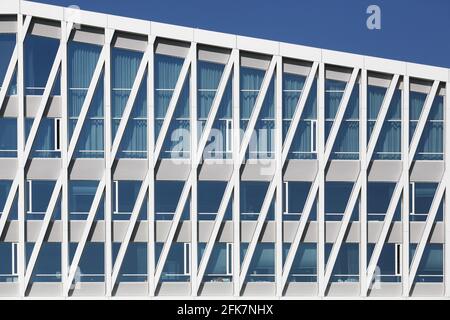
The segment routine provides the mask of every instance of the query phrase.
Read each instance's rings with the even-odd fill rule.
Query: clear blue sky
[[[257,37],[311,46],[440,66],[450,67],[450,0],[270,0],[241,0],[237,1],[227,0],[34,0],[34,1],[64,6],[77,5],[82,9],[186,26],[242,35]],[[381,30],[368,30],[366,26],[366,8],[373,3],[381,7]]]

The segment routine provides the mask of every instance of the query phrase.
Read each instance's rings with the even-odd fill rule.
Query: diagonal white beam
[[[258,216],[257,224],[256,224],[251,241],[248,246],[245,255],[242,265],[240,275],[240,289],[242,289],[248,270],[251,261],[253,257],[254,251],[260,237],[262,229],[266,220],[268,210],[273,200],[274,193],[277,185],[275,179],[273,178],[270,183],[264,199],[262,207]]]
[[[374,248],[373,252],[368,265],[367,272],[366,284],[367,286],[366,291],[368,291],[371,287],[374,274],[380,255],[388,234],[390,229],[391,224],[401,195],[403,190],[404,182],[403,184],[405,172],[403,172],[398,182],[397,183],[393,193],[386,213],[385,218],[382,229],[379,236]]]
[[[75,274],[79,264],[80,259],[87,241],[92,228],[93,222],[101,199],[105,188],[105,174],[100,181],[95,194],[88,216],[86,220],[83,232],[80,240],[77,246],[74,256],[70,265],[68,279],[67,277],[67,282],[64,288],[64,293],[68,294],[70,290]]]
[[[183,89],[184,84],[192,61],[195,58],[196,52],[192,45],[185,59],[182,67],[170,101],[163,123],[156,141],[154,158],[155,164],[159,157],[163,144],[177,105],[179,97]]]
[[[55,59],[48,78],[41,100],[30,131],[26,143],[23,158],[22,160],[25,164],[31,151],[40,123],[46,109],[51,92],[55,82],[56,77],[59,71],[59,68],[61,63],[63,47],[63,42],[60,42],[60,45],[56,54]]]
[[[240,163],[242,163],[244,159],[248,145],[250,141],[260,112],[269,86],[273,76],[275,68],[277,64],[277,60],[275,56],[273,56],[271,61],[269,67],[266,72],[254,106],[246,129],[242,140],[240,149],[239,158]]]
[[[148,171],[142,183],[131,215],[129,221],[128,227],[126,233],[122,242],[113,267],[112,280],[113,287],[117,280],[127,249],[136,226],[137,220],[143,204],[148,188],[150,175]]]
[[[16,45],[12,53],[10,61],[0,90],[0,113],[3,113],[4,101],[7,93],[13,76],[14,74],[18,59],[18,52],[17,45]]]
[[[28,264],[26,268],[25,277],[24,282],[25,280],[24,289],[26,290],[28,286],[41,248],[48,230],[50,223],[57,201],[59,197],[62,185],[63,175],[61,174],[56,182],[44,217],[41,226],[40,231],[34,246]]]
[[[300,97],[297,103],[297,105],[290,125],[284,142],[282,156],[282,161],[284,164],[286,160],[299,123],[300,119],[309,96],[310,91],[314,82],[319,63],[315,61],[312,66],[309,74],[307,78]]]
[[[397,87],[397,84],[399,80],[399,75],[395,74],[392,79],[389,86],[388,90],[387,90],[381,106],[379,111],[375,125],[370,136],[368,145],[367,150],[367,158],[366,163],[369,167],[374,151],[375,147],[386,117],[393,96]]]
[[[409,166],[411,167],[421,137],[432,106],[439,86],[439,81],[434,81],[430,91],[427,97],[421,112],[417,126],[414,132],[413,138],[412,138],[409,151]]]
[[[208,263],[214,246],[216,242],[223,220],[225,213],[230,201],[234,186],[232,181],[230,180],[227,184],[225,191],[220,204],[218,212],[215,219],[212,231],[206,246],[198,269],[198,273],[197,278],[198,278],[197,285],[195,289],[197,293],[198,292]]]
[[[207,142],[214,122],[219,109],[222,98],[230,77],[233,67],[237,68],[238,66],[234,65],[234,62],[238,53],[237,49],[233,49],[226,65],[222,74],[221,79],[214,98],[204,129],[199,141],[197,153],[197,158],[199,162],[202,157],[202,154]]]
[[[294,238],[292,242],[285,260],[283,273],[282,278],[282,287],[284,288],[286,285],[292,265],[300,243],[304,233],[308,220],[312,207],[315,202],[320,181],[316,178],[312,184],[302,213],[298,225]]]
[[[32,16],[30,15],[26,16],[25,15],[25,19],[23,23],[22,30],[19,41],[24,42],[25,39],[29,28],[32,20]]]
[[[172,221],[171,226],[162,250],[160,254],[156,268],[155,279],[154,285],[156,289],[160,279],[167,257],[170,249],[173,243],[178,226],[189,195],[191,188],[192,178],[191,174],[197,174],[191,170],[188,178],[185,183],[177,205],[173,220]]]
[[[319,164],[318,173],[311,186],[309,194],[295,234],[294,239],[290,247],[285,261],[282,279],[282,284],[283,288],[286,285],[293,262],[300,243],[303,236],[312,207],[316,199],[317,192],[320,184],[320,171],[325,169],[340,126],[346,110],[348,102],[352,93],[359,72],[359,68],[354,68],[341,100],[335,120],[327,141],[327,146],[322,164]],[[286,145],[283,151],[286,152],[290,146]],[[283,163],[284,166],[285,159]]]
[[[91,102],[96,90],[97,85],[104,66],[105,60],[107,54],[107,50],[104,45],[101,52],[95,69],[85,98],[75,127],[70,141],[68,153],[68,157],[69,161],[72,159],[82,128],[88,113]]]
[[[414,283],[415,278],[420,262],[422,258],[425,247],[430,237],[437,213],[443,198],[444,192],[446,192],[446,181],[442,180],[439,184],[434,197],[428,214],[423,232],[419,242],[417,246],[412,260],[410,268],[409,281],[409,290],[411,290]]]
[[[131,91],[130,95],[128,99],[118,128],[113,142],[111,154],[111,163],[108,165],[111,167],[120,146],[121,141],[131,114],[137,96],[146,71],[148,66],[149,58],[153,51],[154,36],[152,37],[150,42],[149,42],[141,60]]]
[[[359,72],[359,68],[354,68],[350,77],[350,79],[346,86],[345,90],[340,102],[337,113],[334,120],[331,130],[325,142],[326,145],[325,150],[324,158],[325,160],[324,165],[328,160],[333,148],[334,143],[336,138],[346,111],[348,103],[353,91]]]
[[[350,220],[359,196],[362,184],[363,174],[360,172],[352,190],[350,197],[348,201],[336,240],[335,240],[326,265],[323,285],[320,289],[323,296],[324,295],[329,281],[337,258],[340,249],[349,226]]]

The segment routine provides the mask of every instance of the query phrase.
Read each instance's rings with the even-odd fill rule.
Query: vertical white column
[[[197,200],[197,146],[198,142],[197,135],[197,55],[197,45],[194,41],[191,45],[193,46],[194,54],[191,64],[190,75],[190,128],[191,146],[190,150],[191,158],[191,172],[194,173],[190,175],[191,181],[191,251],[190,249],[191,257],[191,295],[196,297],[197,293],[196,287],[197,289],[198,251],[198,223]]]
[[[276,181],[275,219],[276,229],[275,254],[276,296],[281,297],[283,294],[282,278],[283,266],[283,220],[283,197],[282,164],[282,104],[282,80],[283,74],[282,57],[277,55],[276,78],[275,83],[276,89],[275,96],[276,100],[275,105],[275,145],[276,169],[274,177]]]
[[[233,280],[234,296],[240,296],[240,268],[241,264],[240,257],[240,180],[240,159],[239,155],[240,149],[240,116],[239,112],[240,104],[240,72],[239,68],[240,62],[240,53],[235,58],[233,69],[232,100],[232,116],[233,126],[232,130],[233,138],[233,173],[231,179],[234,184],[233,199]]]
[[[24,86],[24,63],[23,54],[24,40],[27,30],[23,27],[24,17],[20,12],[18,15],[18,31],[17,44],[18,52],[17,75],[18,114],[17,125],[17,140],[18,162],[18,174],[19,178],[18,191],[18,211],[19,233],[18,256],[18,275],[20,296],[25,296],[26,286],[25,288],[24,277],[26,266],[26,238],[25,231],[26,233],[25,198],[25,166],[26,162],[24,158],[25,135],[24,124],[24,101],[25,97]]]
[[[402,214],[402,268],[401,272],[402,276],[402,293],[405,297],[409,296],[409,267],[410,263],[409,250],[409,196],[410,198],[409,189],[409,81],[409,76],[405,75],[403,78],[402,105],[402,150],[403,168],[402,166],[404,180],[398,183],[403,183],[403,189],[402,206],[401,210]]]
[[[444,135],[445,172],[445,176],[442,178],[447,181],[444,204],[445,204],[444,211],[444,228],[445,232],[444,243],[444,276],[445,296],[450,298],[450,171],[449,167],[450,161],[450,114],[449,110],[450,106],[450,69],[449,72],[449,80],[446,84],[446,88],[444,106],[444,120],[445,118],[444,127]]]
[[[61,122],[60,136],[61,146],[62,168],[61,167],[63,178],[62,184],[61,207],[62,232],[61,255],[61,268],[63,289],[67,284],[69,264],[69,217],[68,194],[68,154],[68,108],[67,104],[68,98],[68,92],[67,81],[68,77],[67,64],[67,41],[69,36],[70,30],[68,30],[67,24],[64,20],[61,24],[61,41],[63,42],[62,51],[61,70],[60,74],[61,84]],[[63,290],[63,294],[67,295],[66,290]]]
[[[105,154],[105,191],[104,206],[105,242],[104,246],[105,286],[105,292],[107,297],[111,296],[112,294],[114,284],[112,282],[112,267],[113,263],[112,258],[112,170],[114,159],[112,158],[111,149],[113,137],[112,136],[111,85],[111,45],[108,40],[104,45],[106,50],[104,70],[104,118]],[[105,32],[105,39],[111,39],[114,32],[115,31],[106,27]]]
[[[147,129],[148,143],[147,141],[148,168],[150,177],[149,181],[148,204],[148,273],[149,295],[154,297],[156,285],[154,280],[155,272],[155,203],[154,199],[155,179],[155,174],[154,167],[155,163],[154,154],[154,96],[154,55],[153,48],[149,58],[147,77]],[[149,36],[148,41],[150,42],[152,36]]]
[[[322,61],[319,65],[317,96],[318,135],[317,136],[318,171],[317,173],[319,181],[317,217],[318,227],[317,256],[317,267],[319,295],[325,294],[325,290],[321,290],[325,284],[324,285],[325,267],[325,191],[325,175],[326,165],[324,157],[325,147],[325,66]]]
[[[360,118],[359,122],[360,144],[360,162],[362,178],[362,182],[360,196],[360,266],[359,270],[360,278],[360,292],[362,297],[367,295],[367,238],[367,70],[362,68],[360,77],[359,112]]]

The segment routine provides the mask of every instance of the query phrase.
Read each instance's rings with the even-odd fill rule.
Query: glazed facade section
[[[446,69],[192,29],[22,1],[0,4],[0,297],[132,297],[213,296],[217,297],[258,296],[290,298],[311,297],[448,297],[450,293],[450,205],[445,197],[449,179],[449,120],[450,70]]]

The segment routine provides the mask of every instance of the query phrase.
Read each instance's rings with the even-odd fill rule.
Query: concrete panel
[[[326,176],[326,181],[348,181],[353,182],[357,180],[360,169],[360,162],[355,160],[334,160],[329,162],[327,171]]]
[[[375,243],[378,241],[383,225],[384,221],[372,221],[368,222],[368,242],[371,243]],[[393,222],[393,223],[387,237],[387,242],[390,243],[402,243],[402,223],[400,222]]]
[[[7,117],[17,117],[18,115],[18,99],[17,95],[12,95],[14,96],[6,96],[4,102],[4,108],[2,116]]]
[[[327,296],[336,297],[351,297],[358,296],[360,291],[360,286],[358,282],[332,282],[328,285],[326,294]]]
[[[271,181],[275,173],[275,169],[276,165],[275,160],[268,160],[262,159],[260,160],[248,160],[244,166],[241,177],[241,181]]]
[[[61,103],[61,96],[50,96],[47,104],[48,106],[44,115],[45,116],[51,118],[59,118],[62,116]],[[43,96],[33,95],[29,95],[25,97],[25,113],[26,117],[34,118],[36,115]]]
[[[114,295],[117,296],[144,296],[148,294],[148,283],[144,282],[145,283],[137,282],[119,282],[114,288]]]
[[[436,297],[443,296],[444,294],[444,284],[442,283],[415,283],[412,288],[411,291],[411,296],[416,297]]]
[[[233,283],[231,282],[205,282],[201,284],[199,294],[201,296],[232,296],[233,294]]]
[[[317,283],[312,282],[310,283],[292,282],[288,282],[286,286],[285,293],[284,291],[285,296],[294,296],[292,297],[299,296],[299,297],[316,296],[318,293],[318,287]]]
[[[38,180],[56,180],[59,178],[60,172],[62,165],[61,159],[57,158],[33,158],[30,162],[30,164],[26,175],[27,179]]]
[[[208,159],[210,160],[205,160],[201,166],[199,173],[199,180],[205,180],[226,181],[230,181],[233,169],[233,165],[232,160],[214,160]]]
[[[73,161],[73,165],[70,174],[70,180],[96,180],[98,181],[102,179],[104,173],[105,167],[105,163],[104,159],[88,159],[78,158]]]
[[[242,295],[245,296],[274,296],[275,294],[275,283],[271,282],[248,282],[243,285],[242,291]]]
[[[333,243],[335,242],[341,227],[341,222],[334,221],[332,222],[326,222],[325,230],[326,236],[326,242],[329,243]],[[358,222],[354,222],[349,224],[349,229],[347,230],[347,234],[345,238],[344,239],[345,242],[354,243],[358,243],[359,241],[359,224]]]
[[[442,179],[444,171],[444,161],[415,161],[412,167],[410,177],[410,181],[417,182],[440,182]]]
[[[299,221],[284,221],[283,224],[283,242],[293,243],[294,238],[298,227]],[[304,237],[302,238],[302,242],[309,243],[317,243],[318,226],[316,221],[312,221],[307,223],[305,230]]]
[[[60,282],[33,282],[29,287],[27,293],[30,297],[57,297],[62,295],[62,283]]]
[[[5,180],[13,180],[15,177],[17,170],[17,159],[15,158],[0,158],[0,179]]]
[[[12,282],[12,280],[11,278],[11,282],[1,282],[0,285],[0,297],[15,297],[19,295],[19,286],[18,282]]]
[[[81,282],[77,283],[73,290],[70,291],[69,295],[75,297],[82,297],[99,296],[103,296],[105,293],[105,283],[103,282]]]
[[[69,242],[79,242],[84,231],[86,221],[69,221]],[[88,241],[93,242],[104,242],[105,240],[104,229],[105,231],[104,221],[94,221]]]
[[[188,282],[161,282],[158,286],[156,293],[159,296],[185,296],[190,295],[191,288],[191,284]]]
[[[186,181],[189,175],[191,165],[189,160],[185,159],[162,159],[158,165],[156,176],[156,180],[181,180]]]
[[[45,241],[52,242],[62,242],[62,228],[61,221],[54,221],[50,223]],[[28,242],[36,242],[42,227],[42,221],[34,220],[30,221],[27,221],[26,226],[26,238]]]
[[[143,181],[148,171],[148,163],[147,159],[119,159],[115,168],[113,175],[113,180],[132,180]]]
[[[368,181],[375,181],[396,182],[399,180],[401,174],[402,168],[402,162],[395,160],[374,160],[371,165],[368,177]]]
[[[148,242],[148,221],[138,221],[135,227],[134,232],[131,238],[131,241],[136,242]],[[128,219],[123,221],[113,221],[113,242],[122,242],[128,229],[129,223]]]
[[[288,160],[287,163],[283,178],[285,182],[286,181],[313,181],[316,176],[318,168],[318,164],[317,160]]]
[[[402,285],[399,281],[399,283],[389,282],[378,282],[374,288],[369,291],[368,296],[371,297],[381,297],[385,298],[390,297],[398,297],[402,295]]]

